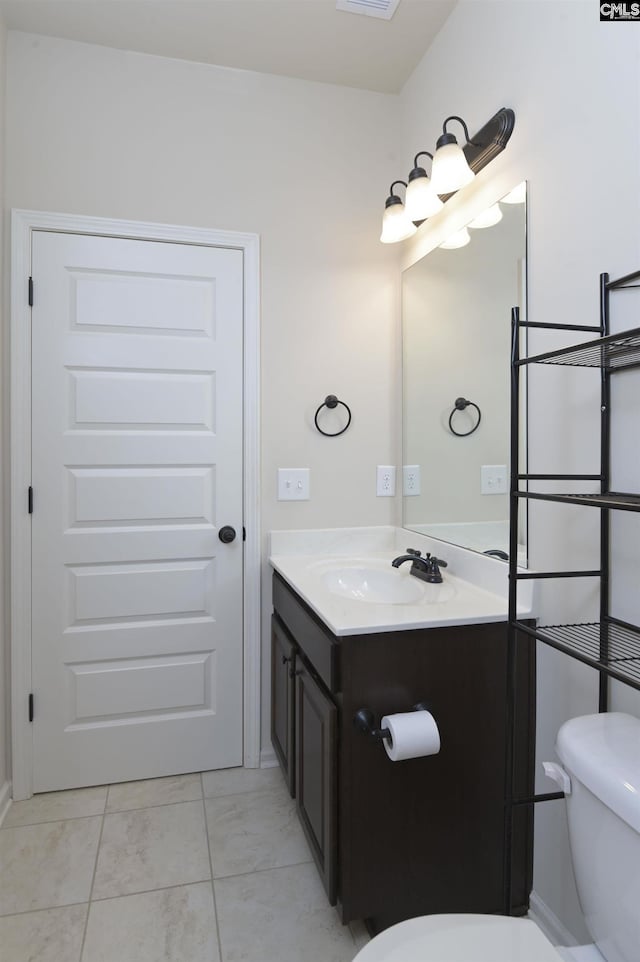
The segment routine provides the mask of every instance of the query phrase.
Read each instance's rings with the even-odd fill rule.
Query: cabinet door
[[[295,645],[277,617],[272,616],[271,699],[271,736],[274,749],[279,760],[291,795],[294,796],[295,784],[294,731],[294,700],[295,688],[294,677]]]
[[[296,660],[296,703],[295,732],[296,754],[296,789],[298,813],[320,873],[331,905],[337,902],[337,708],[318,685],[301,659]]]

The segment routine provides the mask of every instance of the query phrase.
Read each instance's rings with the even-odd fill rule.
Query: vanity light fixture
[[[511,204],[522,204],[526,202],[526,181],[523,181],[511,190],[505,197],[501,198],[500,203]]]
[[[471,237],[466,227],[452,235],[444,242],[439,245],[440,248],[447,250],[453,250],[458,249],[467,245],[470,243]]]
[[[442,209],[442,205],[456,190],[472,181],[476,173],[483,169],[507,144],[515,126],[515,114],[511,108],[502,108],[470,139],[465,121],[454,115],[447,118],[443,125],[443,132],[437,140],[435,154],[425,150],[416,155],[413,168],[409,175],[405,205],[393,192],[393,187],[402,181],[395,181],[386,202],[381,242],[392,243],[409,238],[415,231],[408,226],[413,220],[415,228],[428,217]],[[454,135],[447,130],[447,125],[455,119],[462,125],[467,141],[463,147],[459,146]],[[431,179],[427,177],[426,171],[418,165],[418,158],[425,155],[432,158]],[[521,200],[516,200],[518,187],[503,199],[508,203],[524,203],[526,188],[523,188]],[[426,213],[427,199],[432,207],[431,213]]]
[[[443,132],[436,142],[436,150],[432,165],[432,180],[434,188],[438,194],[446,194],[456,191],[470,183],[476,175],[470,168],[463,150],[459,145],[455,136],[447,130],[447,124],[454,120],[458,121],[462,126],[468,144],[470,140],[467,125],[461,117],[453,115],[444,120]]]
[[[468,227],[474,229],[484,229],[495,225],[502,220],[503,214],[498,203],[495,203],[473,220],[469,222]]]
[[[390,191],[385,203],[380,240],[383,243],[394,243],[405,239],[413,235],[418,230],[416,226],[407,215],[404,204],[399,196],[394,193],[394,187],[399,183],[407,188],[407,182],[398,179],[391,184]]]
[[[408,184],[406,194],[405,207],[408,218],[415,222],[424,220],[441,210],[444,205],[435,190],[432,183],[423,167],[418,165],[418,159],[422,156],[428,156],[433,162],[433,155],[428,151],[421,151],[414,157],[414,165],[408,176]]]

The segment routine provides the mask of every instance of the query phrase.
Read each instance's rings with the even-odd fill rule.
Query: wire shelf
[[[547,493],[524,491],[518,491],[517,496],[521,498],[556,502],[589,506],[599,508],[632,511],[640,511],[640,495],[629,493],[618,493],[614,492],[602,494],[564,493]]]
[[[640,628],[612,620],[605,622],[581,623],[544,626],[533,628],[521,622],[516,622],[516,627],[521,631],[592,667],[596,668],[610,676],[640,690]]]
[[[518,363],[522,365],[531,364],[549,364],[595,368],[602,368],[613,371],[640,365],[640,327],[616,335],[612,335],[576,345],[521,359]]]

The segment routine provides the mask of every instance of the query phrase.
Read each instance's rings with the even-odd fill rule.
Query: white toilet
[[[362,949],[353,962],[568,962],[640,962],[640,720],[622,713],[605,713],[572,719],[560,728],[555,748],[570,778],[571,790],[566,797],[572,858],[580,901],[594,945],[575,948],[554,948],[533,921],[499,916],[477,915],[434,915],[411,919],[385,930]]]

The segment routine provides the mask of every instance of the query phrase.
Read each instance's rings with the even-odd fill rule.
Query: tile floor
[[[227,770],[40,795],[12,805],[0,831],[0,962],[232,962],[350,962],[367,937],[363,926],[344,927],[329,906],[279,769]]]

